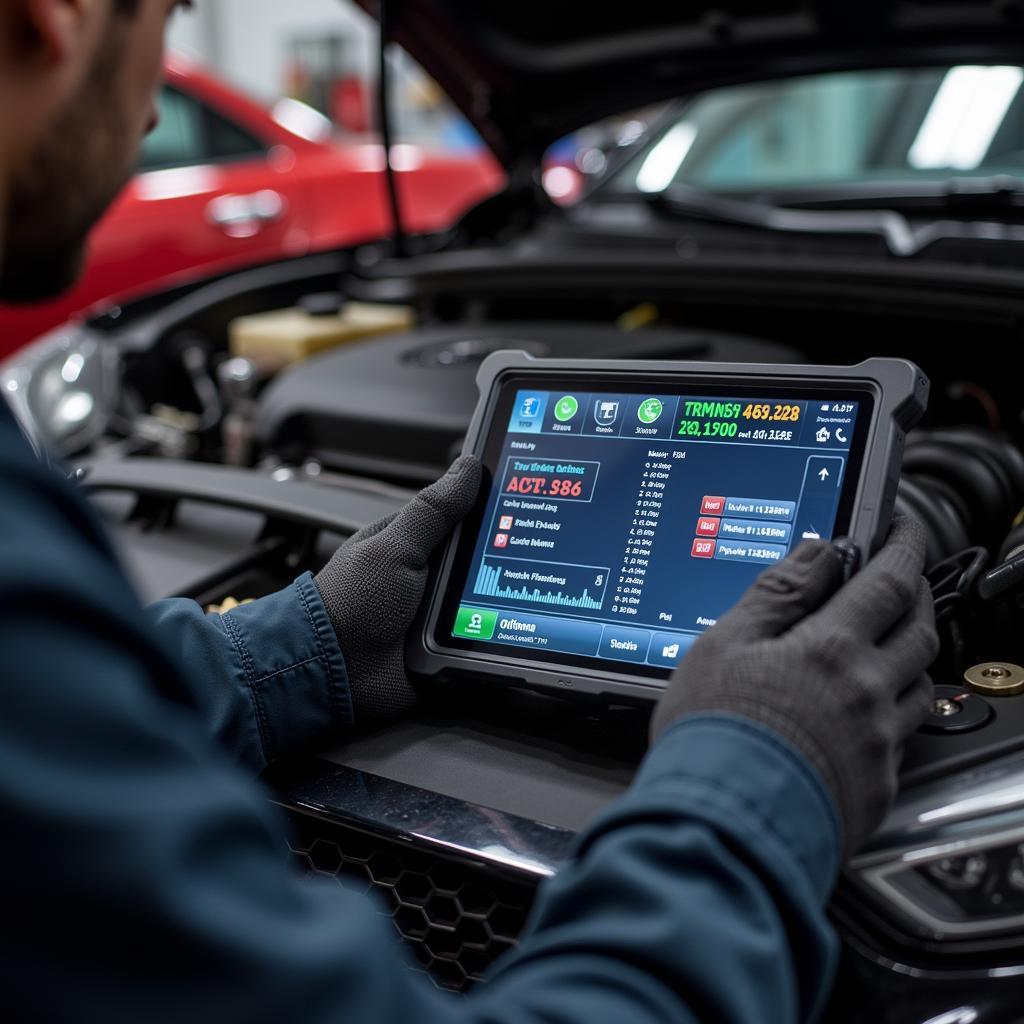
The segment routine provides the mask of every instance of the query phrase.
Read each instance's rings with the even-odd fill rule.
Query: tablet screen
[[[499,397],[484,455],[489,484],[479,510],[463,532],[436,635],[444,645],[573,665],[605,665],[641,675],[666,677],[700,633],[727,611],[765,567],[777,563],[804,538],[831,538],[849,519],[872,403],[871,394],[858,390],[746,388],[639,385],[635,381],[572,383],[541,378],[506,382]]]

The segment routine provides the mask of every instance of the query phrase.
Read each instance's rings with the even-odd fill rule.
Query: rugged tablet
[[[419,676],[463,675],[533,687],[654,699],[695,638],[730,608],[764,567],[776,563],[804,538],[848,535],[866,553],[878,547],[890,523],[906,431],[924,413],[928,380],[911,362],[879,359],[845,367],[533,359],[517,352],[500,352],[483,362],[478,379],[481,397],[464,449],[482,457],[486,478],[477,508],[451,540],[437,565],[420,618],[409,637],[408,668]]]

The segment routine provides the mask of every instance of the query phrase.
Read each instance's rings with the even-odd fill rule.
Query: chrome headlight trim
[[[924,879],[916,883],[913,871],[943,859],[993,851],[1024,842],[1024,753],[1017,752],[973,769],[902,792],[883,825],[866,847],[851,859],[845,872],[854,885],[872,894],[884,915],[900,919],[914,931],[936,941],[982,939],[1024,931],[1024,912],[989,915],[958,919],[963,910],[950,901],[951,916],[944,916],[940,905],[943,895],[938,883],[926,893]],[[931,907],[924,901],[931,897]]]
[[[954,920],[940,916],[915,899],[897,883],[897,878],[916,869],[949,857],[959,857],[1024,842],[1024,823],[997,831],[985,831],[973,836],[906,849],[895,858],[873,859],[875,863],[866,863],[858,857],[851,864],[851,870],[891,906],[896,908],[917,926],[927,931],[934,940],[978,938],[1020,930],[1024,924],[1024,912],[997,917]]]
[[[115,345],[85,325],[70,324],[51,332],[14,355],[0,367],[0,391],[37,451],[47,449],[59,455],[74,454],[98,439],[106,430],[116,403],[120,377],[120,355]]]

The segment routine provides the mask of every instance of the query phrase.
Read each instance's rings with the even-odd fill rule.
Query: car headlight
[[[847,873],[857,886],[870,891],[887,916],[898,918],[915,933],[940,942],[1011,935],[1016,943],[1024,929],[1024,758],[1017,754],[980,773],[968,774],[904,795],[869,848],[852,860]]]
[[[116,400],[119,359],[116,350],[84,326],[63,328],[45,336],[17,354],[0,368],[0,389],[30,438],[60,455],[69,455],[81,450],[100,436],[106,428]]]
[[[905,914],[933,939],[966,938],[1017,929],[1024,924],[1024,828],[1010,832],[974,838],[904,852],[897,860],[861,870],[861,878],[890,904]]]

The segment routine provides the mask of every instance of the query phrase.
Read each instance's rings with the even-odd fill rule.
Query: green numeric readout
[[[736,437],[739,427],[737,422],[686,420],[679,421],[677,436],[692,437],[714,437],[731,438]]]
[[[692,400],[683,400],[681,408],[685,418],[679,420],[676,437],[735,438],[741,426],[754,422],[796,425],[801,418],[802,404],[771,402],[751,402]],[[771,433],[787,434],[783,439],[792,439],[792,433],[772,430]]]

